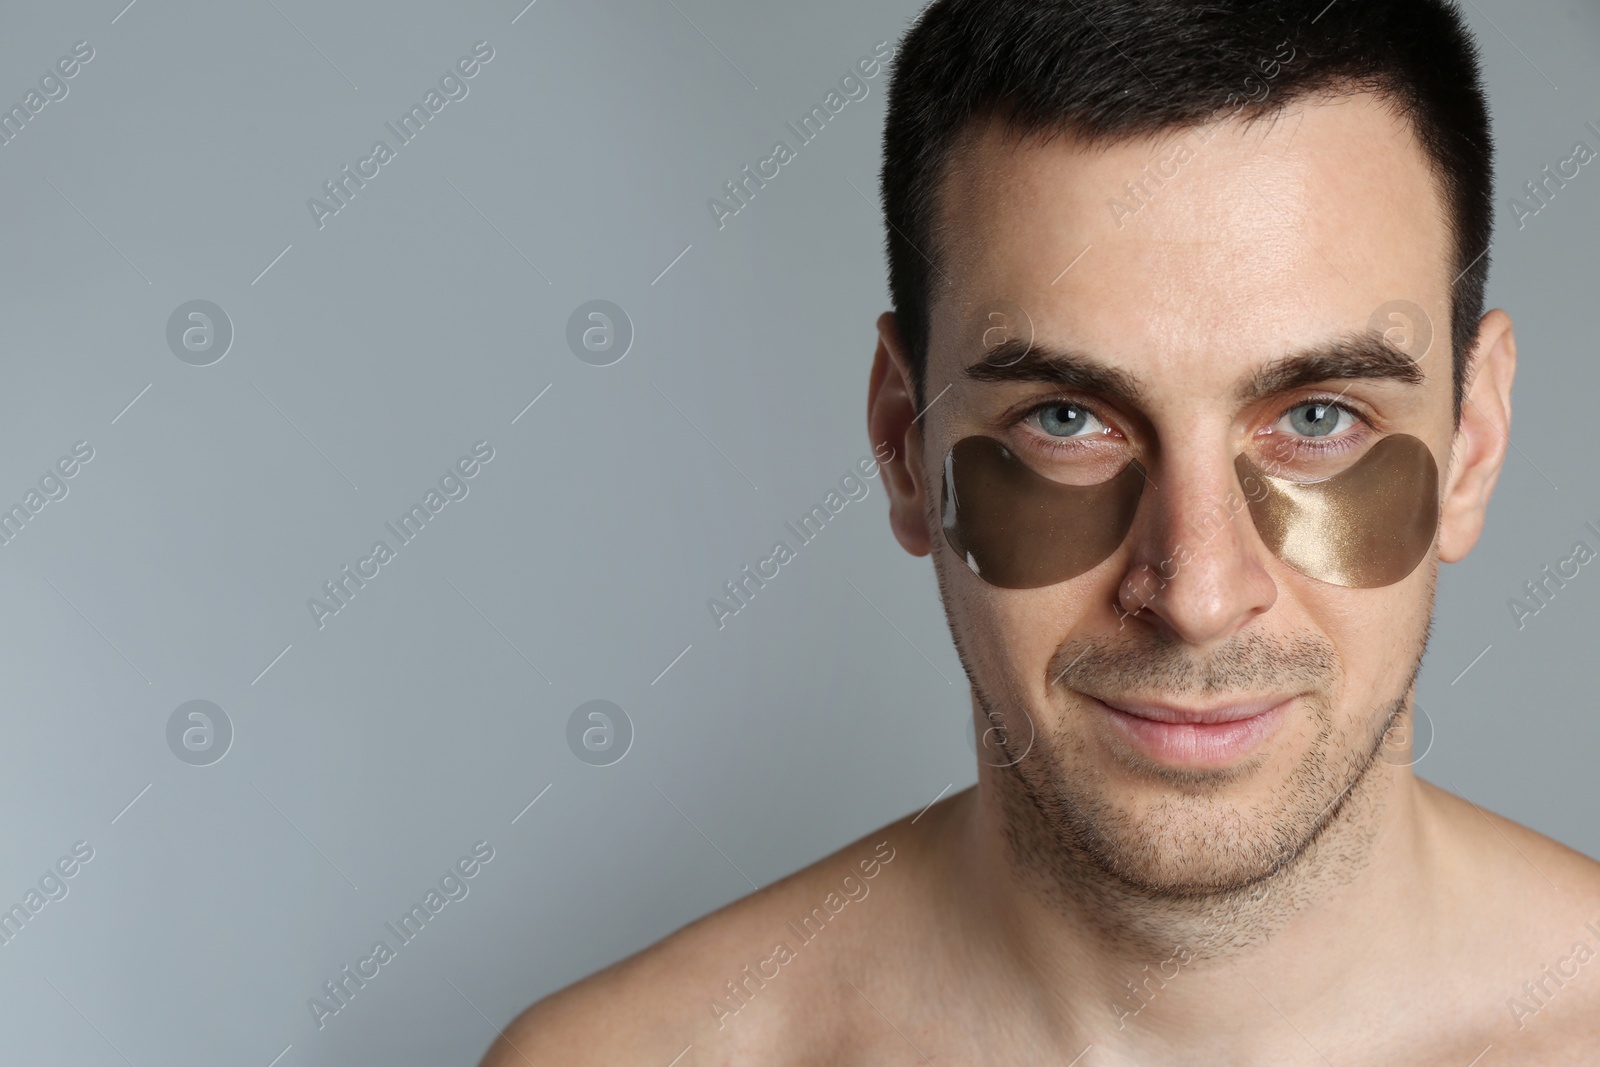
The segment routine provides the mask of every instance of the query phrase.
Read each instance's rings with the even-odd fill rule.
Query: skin
[[[893,534],[910,554],[932,556],[953,636],[973,686],[973,710],[999,709],[1019,762],[985,754],[975,786],[895,823],[527,1009],[494,1044],[483,1067],[552,1063],[763,1064],[1003,1063],[1211,1065],[1580,1064],[1600,1045],[1600,963],[1573,947],[1599,952],[1600,863],[1419,779],[1408,764],[1412,680],[1426,641],[1438,563],[1463,560],[1475,543],[1506,452],[1516,348],[1509,316],[1493,309],[1479,323],[1460,426],[1452,420],[1448,341],[1451,241],[1428,163],[1406,124],[1376,97],[1305,100],[1253,125],[1225,119],[1144,208],[1118,226],[1106,202],[1188,131],[1088,148],[1067,137],[1021,144],[977,125],[946,178],[943,208],[955,239],[942,251],[921,417],[896,316],[884,313],[867,397],[870,437],[896,449],[883,471]],[[1000,298],[1026,309],[1039,343],[1081,351],[1142,383],[1137,407],[1082,395],[1116,432],[1099,440],[1138,452],[1151,475],[1128,539],[1100,566],[1054,587],[1011,591],[985,585],[947,548],[939,527],[939,470],[952,442],[982,432],[1024,449],[1041,426],[1011,416],[1063,393],[1046,382],[970,382],[972,325]],[[1204,540],[1185,533],[1237,487],[1231,462],[1305,397],[1333,391],[1358,406],[1379,430],[1419,436],[1439,460],[1442,512],[1433,550],[1409,576],[1385,588],[1347,589],[1308,579],[1269,554],[1243,513]],[[1365,327],[1374,308],[1399,297],[1416,303],[1435,325],[1422,383],[1337,379],[1240,405],[1235,386],[1296,347]],[[1262,695],[1288,683],[1298,696],[1252,752],[1207,764],[1153,760],[1130,746],[1091,698],[1167,700],[1199,706]],[[787,925],[839,892],[849,874],[861,888],[809,943]],[[747,982],[739,1011],[711,1009],[730,980]],[[894,857],[862,878],[875,848]],[[1064,801],[1041,814],[1028,792]],[[794,959],[763,965],[781,940]],[[748,964],[771,977],[759,985],[740,971]],[[1187,539],[1185,564],[1163,566]],[[1067,658],[1092,650],[1054,684]]]

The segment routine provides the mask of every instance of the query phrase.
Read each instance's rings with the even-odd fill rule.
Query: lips
[[[1115,703],[1088,696],[1091,705],[1100,712],[1117,736],[1150,760],[1169,765],[1201,768],[1225,766],[1244,757],[1265,743],[1287,717],[1287,711],[1296,697],[1291,694],[1276,694],[1263,697],[1240,698],[1224,704],[1200,707],[1158,702],[1117,699]]]
[[[1236,701],[1204,708],[1198,708],[1169,704],[1118,700],[1101,702],[1114,710],[1152,721],[1175,724],[1212,724],[1236,722],[1262,714],[1292,699],[1292,694],[1279,694],[1263,698]]]

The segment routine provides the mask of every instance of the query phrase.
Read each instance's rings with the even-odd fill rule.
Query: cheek
[[[981,686],[997,699],[1002,692],[1010,692],[1033,707],[1045,707],[1054,701],[1049,677],[1053,659],[1073,636],[1115,628],[1115,616],[1110,607],[1114,599],[1115,568],[1107,566],[1057,585],[1033,590],[1007,590],[986,586],[948,552],[940,562],[954,629],[971,668],[978,673]],[[1104,610],[1094,608],[1103,602]]]
[[[1377,714],[1399,695],[1415,664],[1428,623],[1437,564],[1430,558],[1399,583],[1379,589],[1347,589],[1309,580],[1300,575],[1282,571],[1275,576],[1281,596],[1275,610],[1299,615],[1298,625],[1305,626],[1331,643],[1340,668],[1339,690],[1332,694],[1340,719],[1367,719]]]

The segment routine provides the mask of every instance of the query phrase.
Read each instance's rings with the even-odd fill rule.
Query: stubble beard
[[[1011,861],[1030,886],[1112,945],[1144,952],[1166,951],[1184,943],[1197,959],[1227,956],[1264,940],[1295,912],[1332,886],[1350,881],[1365,866],[1382,826],[1389,767],[1379,761],[1387,732],[1407,710],[1423,651],[1419,647],[1410,676],[1394,698],[1341,727],[1332,705],[1342,676],[1333,648],[1325,639],[1307,634],[1277,643],[1258,633],[1243,637],[1198,667],[1176,644],[1149,637],[1137,646],[1084,642],[1065,646],[1051,664],[1052,680],[1069,661],[1071,683],[1046,689],[1063,697],[1047,721],[1065,724],[1090,712],[1069,689],[1110,695],[1131,691],[1194,695],[1293,690],[1305,692],[1301,702],[1313,724],[1314,735],[1288,775],[1261,800],[1244,807],[1229,798],[1230,787],[1258,770],[1259,758],[1219,771],[1183,771],[1131,759],[1122,767],[1170,790],[1156,808],[1136,810],[1118,802],[1108,771],[1094,764],[1082,734],[1018,725],[1033,720],[1024,704],[995,702],[957,644],[980,710],[1002,728],[990,736],[1007,766],[991,768]]]

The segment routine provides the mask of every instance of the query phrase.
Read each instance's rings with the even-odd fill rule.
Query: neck
[[[1182,894],[1158,893],[1126,885],[1087,860],[1064,855],[1042,829],[1008,769],[981,765],[978,787],[964,797],[965,811],[952,821],[961,894],[999,975],[1012,975],[1021,1002],[1063,1038],[1097,1034],[1106,1045],[1144,1040],[1183,1041],[1187,1033],[1215,1035],[1215,1021],[1237,1009],[1238,981],[1187,981],[1178,975],[1206,970],[1221,975],[1273,975],[1267,995],[1295,1000],[1299,981],[1308,1000],[1318,989],[1376,961],[1367,937],[1352,938],[1351,931],[1383,935],[1394,948],[1423,936],[1424,923],[1404,910],[1424,878],[1419,785],[1409,768],[1374,762],[1333,809],[1335,813],[1297,856],[1252,884],[1224,891]],[[1039,864],[1040,847],[1053,849],[1051,864]]]

